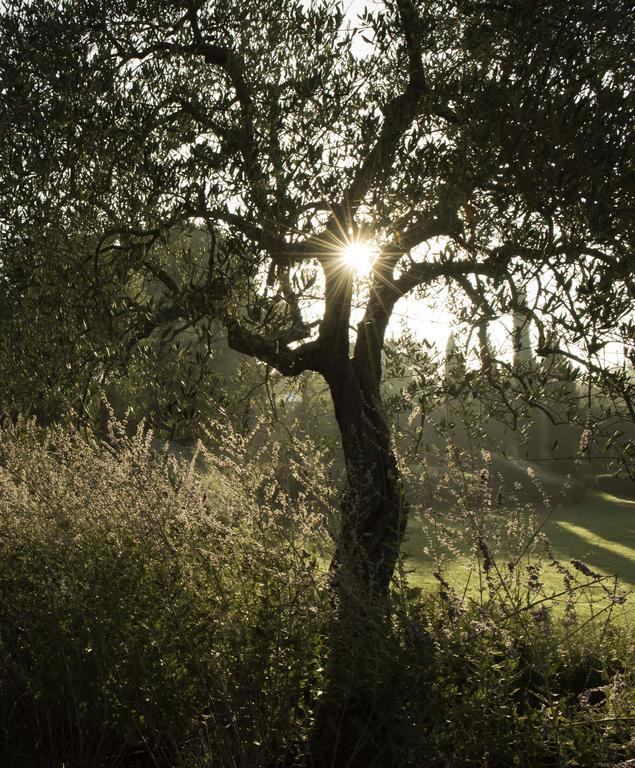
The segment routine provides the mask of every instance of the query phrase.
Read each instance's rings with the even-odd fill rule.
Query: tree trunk
[[[400,764],[393,752],[396,746],[391,736],[397,715],[393,687],[384,671],[388,666],[390,621],[386,601],[390,581],[396,565],[407,518],[407,508],[390,433],[377,387],[365,385],[369,379],[356,361],[350,359],[328,378],[340,432],[347,473],[347,486],[342,503],[342,523],[331,570],[336,607],[336,615],[330,638],[325,690],[318,710],[310,744],[309,763],[314,768],[330,767],[365,768],[374,765],[387,767]]]
[[[378,387],[365,385],[367,378],[356,361],[352,360],[328,380],[340,433],[346,468],[347,485],[342,502],[342,524],[333,563],[333,572],[342,570],[359,579],[359,586],[381,594],[386,594],[396,565],[407,518],[407,507],[396,458],[393,450],[390,430],[383,408]]]

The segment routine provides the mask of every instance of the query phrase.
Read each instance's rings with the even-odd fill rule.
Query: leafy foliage
[[[206,766],[305,764],[310,734],[323,696],[337,696],[350,728],[331,722],[338,758],[346,759],[345,744],[370,756],[368,766],[503,766],[596,765],[629,756],[633,714],[633,641],[612,624],[574,622],[563,626],[547,601],[537,601],[537,571],[502,588],[490,566],[481,573],[486,589],[479,602],[463,601],[442,579],[439,593],[425,596],[397,581],[389,603],[367,607],[365,629],[345,625],[352,613],[333,612],[332,596],[318,559],[323,512],[311,492],[312,461],[319,473],[324,464],[311,447],[298,445],[279,462],[297,477],[293,497],[284,492],[272,465],[262,462],[265,445],[247,442],[224,426],[216,455],[202,450],[191,462],[178,462],[152,446],[151,435],[140,430],[128,437],[123,426],[111,421],[109,445],[74,432],[47,431],[23,423],[2,432],[0,470],[0,612],[0,756],[15,766],[48,766],[64,762],[88,766],[140,764]],[[335,662],[340,674],[324,676]]]
[[[0,754],[14,766],[50,765],[68,761],[80,765],[125,764],[139,751],[166,765],[202,757],[208,744],[211,760],[233,765],[237,757],[254,766],[295,751],[310,722],[311,704],[320,680],[320,649],[329,607],[323,576],[304,546],[314,522],[255,500],[255,474],[245,486],[208,466],[209,479],[203,482],[194,467],[210,458],[203,453],[184,466],[152,448],[151,435],[141,431],[128,438],[120,424],[112,423],[109,448],[75,433],[41,433],[25,424],[2,434],[0,537],[0,602],[3,619],[0,634]]]
[[[86,390],[122,367],[141,339],[174,326],[197,327],[203,317],[218,316],[228,324],[231,344],[289,373],[324,368],[334,326],[349,324],[349,289],[326,289],[325,321],[318,327],[307,311],[312,299],[340,275],[336,250],[351,236],[372,238],[379,247],[357,358],[382,346],[386,319],[398,299],[414,289],[447,284],[484,319],[524,311],[540,330],[539,353],[573,356],[606,388],[632,396],[632,382],[603,367],[601,352],[609,340],[622,341],[629,356],[632,333],[632,175],[628,147],[634,107],[629,89],[632,19],[627,3],[586,0],[573,10],[553,2],[490,3],[442,0],[423,4],[402,0],[347,20],[339,4],[147,3],[9,3],[2,17],[2,266],[4,366],[13,373],[6,403],[58,413],[81,402]],[[196,270],[165,246],[200,226],[209,238]],[[321,342],[298,350],[297,341]]]
[[[604,365],[603,351],[611,341],[624,346],[624,360],[633,358],[632,168],[629,159],[634,106],[630,83],[633,17],[627,0],[582,0],[574,5],[535,0],[391,0],[361,13],[351,29],[341,3],[130,0],[55,0],[33,3],[5,2],[0,19],[0,364],[2,412],[34,414],[47,423],[74,412],[83,426],[105,388],[149,388],[173,437],[208,393],[208,341],[221,322],[230,347],[291,376],[315,370],[330,388],[348,476],[334,556],[338,610],[330,635],[326,694],[316,718],[327,734],[329,706],[342,699],[341,673],[369,622],[377,654],[361,643],[362,672],[350,683],[354,706],[341,731],[380,718],[385,739],[394,707],[383,671],[388,657],[398,655],[391,624],[378,615],[387,598],[409,509],[380,389],[386,330],[397,301],[407,296],[445,294],[462,319],[476,324],[520,314],[537,329],[539,357],[573,361],[590,392],[601,392],[605,419],[634,415],[632,372]],[[193,520],[186,515],[188,482],[170,490],[173,469],[153,473],[154,459],[115,460],[119,491],[110,490],[104,465],[91,486],[76,487],[79,466],[65,476],[61,448],[37,450],[48,485],[31,498],[25,486],[6,481],[33,541],[25,571],[25,616],[33,595],[33,624],[49,621],[59,642],[57,690],[88,645],[76,646],[60,585],[73,584],[73,611],[97,598],[85,587],[92,578],[114,579],[134,608],[120,621],[124,649],[142,648],[122,658],[115,643],[105,669],[145,668],[163,693],[149,698],[160,712],[110,690],[107,675],[90,688],[95,704],[68,693],[82,708],[59,713],[57,731],[74,734],[53,742],[83,750],[83,734],[104,731],[75,724],[111,699],[133,703],[113,707],[142,713],[165,755],[169,721],[189,734],[204,699],[221,744],[251,764],[287,749],[266,739],[299,743],[308,716],[297,691],[317,674],[314,656],[299,655],[302,681],[282,704],[252,712],[253,702],[277,689],[266,679],[278,640],[259,644],[257,612],[274,605],[265,632],[288,621],[308,648],[316,648],[323,600],[316,568],[284,547],[273,528],[274,570],[262,561],[277,506],[269,503],[263,531],[257,524],[264,489],[247,498],[247,523],[237,523],[237,508],[228,503],[229,519],[210,517],[197,494]],[[187,611],[200,597],[205,615],[231,616],[241,628],[256,671],[247,671],[230,635],[225,668],[199,644],[200,617]],[[465,380],[504,395],[509,382],[516,390],[512,411],[527,410],[556,390],[528,367],[500,376],[484,358],[484,371]],[[363,285],[340,258],[343,245],[358,239],[372,240],[378,249],[371,276]],[[132,548],[127,559],[148,597],[141,605],[110,570],[118,546]],[[198,561],[198,551],[213,557],[202,531],[209,524],[216,554],[230,540],[232,554],[218,566],[230,581],[222,589]],[[292,600],[281,577],[296,573],[308,596],[299,625],[284,614]],[[205,671],[195,679],[174,644],[184,623]],[[19,700],[33,704],[35,731],[46,718],[37,702],[45,686],[18,677]],[[492,729],[499,726],[515,673],[503,665],[504,692],[493,700]],[[470,702],[483,702],[497,681],[468,654],[483,682],[469,692]],[[11,641],[19,653],[30,646],[15,613]],[[116,549],[102,562],[96,553],[112,527]],[[253,699],[237,697],[228,713],[221,704],[255,681]],[[138,497],[138,515],[119,532],[119,518]],[[567,366],[554,367],[556,385],[568,397]],[[353,296],[362,300],[360,323],[351,329]],[[147,611],[151,634],[138,634],[136,617]],[[474,738],[459,759],[476,761]],[[39,583],[50,585],[56,599],[44,601]],[[27,576],[63,572],[68,565],[68,579]],[[551,755],[570,754],[556,738]],[[171,506],[184,518],[173,532]],[[34,465],[22,454],[15,472]],[[176,341],[195,339],[184,355]],[[231,560],[245,546],[246,565]],[[8,539],[20,551],[16,526]],[[509,739],[499,759],[510,759]],[[443,693],[452,696],[452,672]],[[202,578],[201,593],[187,591]],[[95,529],[86,520],[95,506]],[[163,347],[173,360],[159,360]]]

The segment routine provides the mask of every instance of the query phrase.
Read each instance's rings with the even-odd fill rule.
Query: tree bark
[[[325,690],[317,712],[309,748],[309,765],[315,768],[365,768],[371,765],[398,766],[398,758],[392,752],[396,746],[391,734],[397,713],[392,711],[393,693],[388,679],[376,670],[386,664],[387,640],[390,623],[387,600],[389,585],[396,566],[408,512],[388,423],[382,406],[377,377],[369,375],[368,366],[355,359],[347,359],[326,374],[335,408],[346,466],[347,486],[342,499],[342,521],[331,569],[335,608],[335,620],[330,634]]]
[[[407,506],[391,437],[378,386],[368,386],[369,377],[357,360],[349,360],[342,367],[327,377],[338,423],[346,468],[347,484],[342,501],[342,522],[332,567],[335,576],[340,571],[357,580],[360,588],[386,595],[396,565],[407,518]]]

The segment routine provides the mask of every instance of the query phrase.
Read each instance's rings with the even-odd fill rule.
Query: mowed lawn
[[[617,576],[619,588],[627,595],[626,604],[612,609],[630,624],[635,622],[635,500],[621,499],[603,492],[589,491],[582,501],[554,509],[544,520],[542,530],[550,541],[555,557],[564,564],[569,564],[572,559],[582,561],[594,572],[608,576]],[[410,524],[404,549],[410,585],[427,588],[438,584],[433,574],[436,569],[434,558],[425,554],[424,549],[431,539],[423,533],[421,522],[414,520]],[[473,599],[480,600],[478,570],[471,564],[467,556],[458,555],[445,560],[443,575],[459,594],[465,593]],[[591,590],[579,590],[577,609],[583,615],[603,610],[610,602],[601,588],[595,587]],[[563,590],[562,576],[551,568],[544,568],[541,577],[546,595],[557,594]],[[495,557],[502,570],[506,564],[506,554],[504,549]],[[556,600],[560,609],[564,609],[566,598],[562,596]],[[535,561],[535,556],[530,560],[525,556],[522,566]],[[613,583],[607,582],[605,587],[613,589]]]

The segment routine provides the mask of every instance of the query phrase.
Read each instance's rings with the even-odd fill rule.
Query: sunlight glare
[[[353,270],[360,276],[366,276],[372,271],[373,263],[376,253],[374,248],[367,243],[360,241],[351,241],[343,250],[342,257],[346,265]]]

